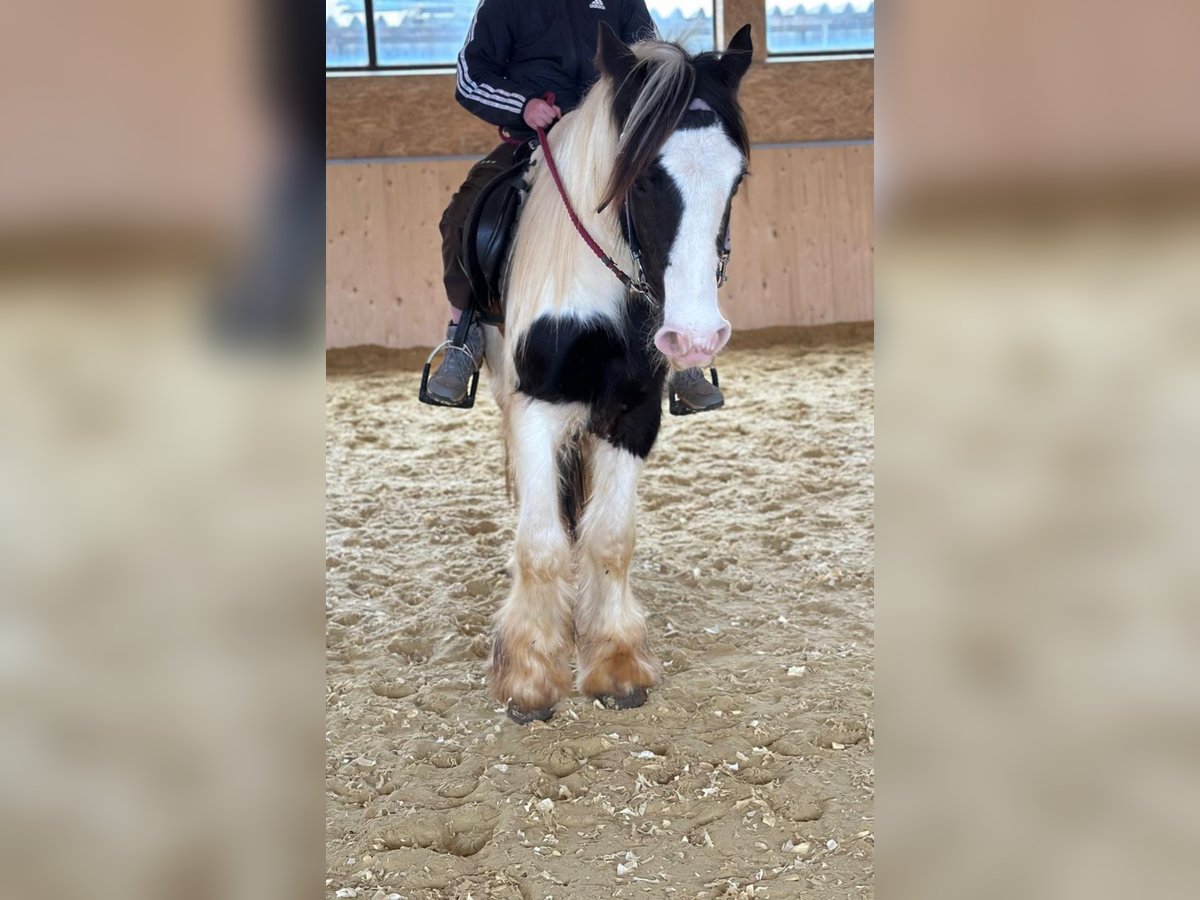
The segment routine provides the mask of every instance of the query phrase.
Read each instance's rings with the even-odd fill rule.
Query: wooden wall
[[[733,255],[729,282],[722,291],[722,308],[736,330],[781,325],[810,325],[873,319],[873,232],[872,145],[866,144],[756,148],[751,159],[751,175],[735,200]],[[440,239],[437,226],[441,212],[471,164],[470,160],[428,160],[402,162],[335,164],[327,166],[327,261],[326,340],[329,347],[375,344],[398,348],[433,345],[446,324],[447,306],[441,284]]]

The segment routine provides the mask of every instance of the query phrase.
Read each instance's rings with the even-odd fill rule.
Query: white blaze
[[[718,232],[732,188],[744,165],[741,153],[718,123],[709,127],[676,131],[666,142],[659,160],[682,195],[682,213],[664,277],[664,328],[696,337],[709,336],[728,326],[719,309],[716,280]]]

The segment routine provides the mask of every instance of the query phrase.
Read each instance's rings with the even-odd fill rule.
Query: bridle
[[[581,221],[575,211],[565,189],[544,130],[538,126],[536,135],[549,171],[568,215],[576,231],[595,256],[605,265],[630,293],[648,300],[654,299],[652,290],[645,278],[645,271],[628,198],[623,202],[623,214],[627,241],[630,247],[633,264],[633,275],[626,273],[598,244]],[[727,209],[725,219],[725,231],[716,276],[718,288],[727,282],[727,271],[731,250],[730,215]],[[690,108],[711,109],[704,101],[696,99]],[[553,105],[556,95],[548,92],[543,99]],[[501,130],[501,136],[506,142],[519,143],[510,138]]]

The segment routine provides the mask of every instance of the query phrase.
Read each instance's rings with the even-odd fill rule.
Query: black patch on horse
[[[589,431],[642,458],[648,456],[659,430],[665,373],[651,339],[661,323],[661,310],[643,301],[630,297],[625,304],[626,316],[619,325],[603,319],[582,321],[568,318],[540,317],[522,338],[514,356],[518,391],[536,400],[553,403],[586,403],[590,408]]]
[[[556,465],[558,476],[558,496],[561,516],[565,527],[572,541],[576,540],[579,522],[586,504],[587,496],[586,474],[582,451],[578,437],[565,442],[559,451]]]
[[[626,349],[623,336],[605,321],[581,321],[576,319],[541,316],[522,338],[514,357],[517,379],[517,390],[535,399],[552,403],[595,402],[610,369],[623,366]]]
[[[660,373],[656,380],[631,398],[632,405],[624,404],[615,415],[611,409],[595,408],[589,428],[615,446],[643,459],[648,456],[656,440],[660,428],[662,416],[662,392],[665,373]]]
[[[661,363],[661,356],[653,346],[653,336],[662,323],[662,309],[640,297],[628,297],[625,304],[625,318],[622,324],[625,338],[626,352],[622,368],[611,367],[592,406],[589,428],[594,434],[643,459],[648,456],[654,444],[661,424],[662,402],[666,370]]]
[[[636,243],[641,254],[644,280],[648,283],[653,297],[661,299],[665,297],[664,278],[670,259],[670,253],[678,232],[683,213],[684,200],[678,186],[662,165],[656,161],[634,181],[627,200],[628,210],[636,236]],[[620,220],[623,236],[627,242],[632,244],[626,219],[623,215]]]

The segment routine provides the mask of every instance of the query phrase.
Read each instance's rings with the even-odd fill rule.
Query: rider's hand
[[[557,106],[540,99],[531,99],[524,108],[523,118],[526,124],[531,128],[535,129],[540,128],[544,129],[563,114]]]

